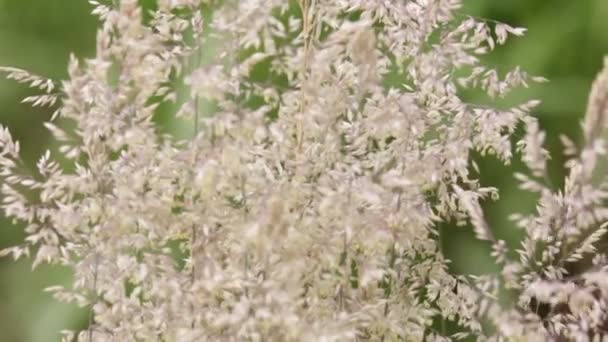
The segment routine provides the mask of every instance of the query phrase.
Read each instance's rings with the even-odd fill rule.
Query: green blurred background
[[[559,135],[566,134],[576,141],[580,138],[579,123],[584,112],[588,92],[595,74],[601,67],[604,54],[608,54],[608,1],[604,0],[512,0],[506,1],[484,0],[464,0],[465,6],[462,12],[480,17],[489,18],[528,28],[527,36],[509,41],[507,46],[498,48],[487,60],[502,70],[519,65],[531,73],[547,77],[551,82],[517,92],[504,102],[505,106],[514,101],[531,98],[540,98],[544,102],[536,113],[548,136],[547,143],[552,155],[550,176],[555,187],[561,186],[564,171]],[[94,55],[96,19],[89,14],[90,8],[86,0],[0,0],[0,65],[18,67],[56,79],[65,79],[68,57],[72,52],[81,58]],[[55,267],[43,266],[32,272],[29,259],[15,263],[6,258],[0,260],[0,342],[34,342],[58,341],[60,329],[78,329],[86,326],[86,311],[71,305],[61,304],[42,291],[45,287],[70,281],[68,270]],[[503,166],[492,157],[476,158],[482,169],[482,185],[496,185],[501,191],[501,200],[485,205],[486,215],[498,237],[506,240],[511,247],[517,247],[520,234],[506,219],[510,212],[533,212],[535,198],[518,190],[512,175],[514,170],[521,170],[521,164],[516,160],[509,166]],[[9,127],[15,138],[21,141],[24,157],[33,164],[37,158],[47,147],[49,137],[41,122],[51,116],[48,111],[32,109],[20,103],[20,99],[30,94],[28,88],[0,79],[0,123]],[[486,244],[475,241],[471,229],[446,226],[440,232],[449,238],[442,239],[444,252],[454,261],[452,267],[455,272],[485,272],[494,270]],[[0,249],[18,243],[23,237],[19,227],[4,219],[0,219]]]

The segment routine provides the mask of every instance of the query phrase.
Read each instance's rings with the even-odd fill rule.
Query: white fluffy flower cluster
[[[69,79],[60,85],[17,69],[3,68],[10,77],[40,89],[44,93],[27,99],[35,105],[60,105],[47,125],[60,144],[58,162],[45,153],[31,174],[19,159],[19,146],[4,127],[0,132],[3,209],[8,216],[27,223],[25,244],[3,251],[16,257],[34,253],[34,263],[51,262],[71,266],[76,277],[72,288],[51,288],[58,298],[92,308],[89,326],[84,332],[66,333],[66,340],[99,341],[327,341],[366,340],[409,341],[536,336],[573,337],[604,327],[605,297],[584,284],[606,285],[600,268],[586,274],[577,285],[569,285],[563,262],[582,259],[606,230],[596,226],[608,216],[601,203],[606,193],[591,184],[593,164],[606,151],[598,129],[605,124],[607,92],[597,91],[585,130],[588,142],[579,160],[574,158],[566,190],[556,194],[524,175],[524,187],[542,192],[538,217],[518,217],[528,233],[516,262],[485,221],[479,200],[498,195],[496,189],[481,187],[471,167],[471,151],[494,154],[506,163],[513,157],[510,136],[520,124],[526,126],[527,136],[517,145],[535,177],[543,176],[547,154],[541,147],[544,137],[530,111],[538,102],[534,100],[506,110],[465,102],[460,91],[475,88],[493,98],[538,80],[517,68],[504,74],[483,64],[479,59],[512,35],[521,36],[525,30],[462,15],[459,0],[372,1],[368,0],[159,0],[154,11],[144,13],[136,0],[90,1],[101,21],[95,58],[69,62]],[[475,277],[451,275],[438,243],[437,223],[451,220],[470,222],[479,238],[493,243],[495,260],[505,265],[503,274]],[[158,111],[175,102],[175,116],[192,124],[192,139],[181,140],[166,133],[155,118]],[[502,287],[516,289],[522,299],[517,305],[500,305],[498,298]],[[569,294],[553,301],[550,290]],[[540,305],[552,305],[549,313],[539,314]],[[565,302],[570,311],[554,309]]]

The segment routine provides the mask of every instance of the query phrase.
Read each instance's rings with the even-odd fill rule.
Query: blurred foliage
[[[81,57],[92,56],[95,48],[96,19],[89,14],[90,10],[88,3],[83,0],[0,0],[0,65],[17,67],[56,79],[65,79],[67,75],[67,61],[71,52]],[[45,341],[59,341],[59,330],[66,328],[78,329],[87,325],[86,311],[57,301],[42,290],[47,286],[70,283],[70,272],[59,267],[41,266],[32,273],[29,259],[15,263],[6,257],[0,260],[0,341],[14,342]],[[14,137],[21,142],[23,155],[30,165],[34,165],[39,156],[47,147],[49,135],[41,123],[52,114],[45,110],[34,110],[19,101],[30,94],[30,89],[6,80],[0,80],[0,123],[9,127]],[[16,244],[24,238],[20,228],[5,219],[0,219],[0,249]]]
[[[576,142],[581,138],[580,122],[585,111],[588,93],[595,75],[601,69],[604,55],[608,55],[608,40],[604,33],[608,31],[608,2],[604,0],[569,1],[565,0],[547,1],[514,0],[508,1],[464,0],[465,6],[461,12],[484,18],[488,18],[529,29],[524,37],[512,39],[489,56],[489,62],[500,70],[506,70],[518,65],[530,73],[546,77],[550,82],[517,91],[505,100],[505,107],[526,99],[541,99],[543,104],[534,112],[547,135],[546,146],[551,154],[549,175],[551,186],[555,189],[562,187],[565,173],[562,146],[558,136],[566,135]],[[511,165],[503,166],[495,157],[475,157],[481,171],[481,184],[488,186],[497,186],[500,191],[500,201],[486,203],[483,210],[498,239],[504,239],[511,248],[517,248],[522,234],[507,218],[514,212],[530,213],[535,210],[536,196],[519,190],[518,185],[513,176],[514,172],[526,172],[517,155]],[[489,255],[489,244],[475,240],[471,227],[455,227],[448,225],[441,228],[444,252],[453,262],[452,268],[455,272],[482,273],[497,270]],[[477,102],[481,100],[473,95],[469,102]]]
[[[542,126],[547,132],[547,145],[552,154],[550,177],[553,187],[561,187],[564,173],[559,134],[565,134],[577,141],[580,137],[580,123],[592,80],[602,64],[603,55],[608,53],[608,1],[602,0],[569,1],[513,0],[508,1],[464,0],[466,6],[461,12],[529,28],[526,36],[509,42],[488,57],[491,63],[504,70],[519,64],[532,74],[546,76],[550,82],[517,92],[505,100],[504,105],[523,99],[537,98],[544,101],[537,113]],[[81,58],[94,54],[96,19],[89,14],[90,7],[85,0],[0,0],[0,65],[14,66],[57,79],[65,79],[67,62],[70,52]],[[14,263],[8,259],[0,259],[0,341],[31,342],[59,340],[58,332],[65,328],[79,329],[87,325],[87,310],[58,302],[42,291],[46,286],[70,283],[69,271],[56,267],[42,266],[31,273],[29,260]],[[506,218],[513,212],[530,212],[534,210],[534,197],[517,189],[513,176],[514,170],[522,171],[522,164],[515,159],[510,166],[503,166],[492,157],[476,156],[476,160],[482,171],[481,184],[497,186],[501,192],[501,200],[485,205],[486,215],[497,236],[506,240],[511,247],[517,247],[520,233]],[[15,138],[21,141],[24,157],[33,165],[40,154],[46,149],[49,136],[41,122],[51,116],[48,111],[32,109],[20,103],[20,99],[30,94],[27,88],[0,79],[0,123],[9,127]],[[441,228],[443,250],[453,262],[453,271],[478,273],[495,270],[488,252],[488,245],[474,240],[471,228],[446,225]],[[0,249],[18,243],[23,236],[18,228],[3,218],[0,222]],[[470,102],[481,100],[474,94],[470,94]],[[153,4],[153,0],[146,0],[147,5]]]

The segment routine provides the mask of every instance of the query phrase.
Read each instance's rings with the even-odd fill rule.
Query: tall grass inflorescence
[[[590,97],[581,147],[565,138],[569,174],[563,188],[555,190],[546,184],[548,152],[543,149],[544,134],[530,112],[540,102],[533,100],[505,109],[494,103],[513,89],[544,80],[516,68],[502,73],[481,61],[485,55],[526,29],[462,14],[460,0],[158,0],[153,10],[143,11],[136,0],[89,0],[100,21],[94,58],[70,58],[68,80],[59,83],[13,67],[0,69],[9,77],[41,91],[25,100],[36,106],[51,106],[57,110],[46,124],[59,146],[43,155],[33,170],[20,160],[19,147],[5,127],[0,130],[0,166],[2,206],[7,217],[26,224],[26,241],[1,253],[15,257],[32,256],[34,265],[45,262],[70,266],[75,276],[71,288],[49,287],[57,298],[91,308],[87,330],[63,333],[66,341],[441,341],[471,338],[484,341],[598,341],[608,330],[608,259],[595,248],[607,230],[606,175],[598,166],[607,149],[603,132],[608,124],[608,68],[599,75]],[[511,251],[486,221],[480,202],[499,199],[497,188],[481,186],[472,153],[491,154],[508,164],[516,151],[530,171],[517,176],[523,189],[538,193],[538,208],[534,215],[513,215],[514,223],[526,232],[520,249]],[[478,276],[453,274],[440,248],[438,226],[444,222],[469,223],[478,238],[490,244],[500,273]],[[171,134],[157,119],[162,112],[188,124],[187,136]],[[469,103],[463,96],[465,89],[487,93],[487,104]],[[520,128],[526,133],[512,146],[514,131]]]

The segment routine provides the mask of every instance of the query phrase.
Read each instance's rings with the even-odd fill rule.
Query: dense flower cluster
[[[530,101],[506,110],[464,101],[463,89],[479,89],[492,98],[504,96],[515,88],[543,80],[516,69],[503,73],[483,64],[480,59],[512,35],[522,36],[524,29],[462,15],[459,0],[372,1],[368,0],[159,0],[151,12],[143,12],[136,0],[90,1],[101,21],[95,58],[69,63],[69,79],[61,84],[14,68],[2,68],[9,77],[41,90],[41,95],[25,99],[35,105],[58,106],[54,116],[46,125],[59,143],[58,153],[45,153],[32,173],[19,159],[19,146],[4,127],[0,131],[3,208],[7,216],[26,223],[27,241],[2,253],[17,257],[33,254],[35,263],[48,262],[71,266],[76,278],[71,288],[51,287],[57,298],[91,307],[88,330],[65,334],[65,340],[98,341],[343,341],[347,340],[408,341],[464,339],[499,340],[591,339],[608,330],[608,277],[604,272],[605,256],[595,253],[594,245],[606,231],[605,175],[593,171],[606,151],[602,131],[608,123],[608,70],[601,75],[593,90],[584,127],[585,145],[579,150],[566,139],[570,172],[563,190],[556,192],[544,185],[547,153],[542,147],[544,136],[530,112],[538,102]],[[536,215],[514,217],[527,234],[517,258],[486,224],[480,200],[497,198],[497,189],[480,186],[470,155],[474,151],[493,154],[508,164],[514,149],[520,151],[531,175],[518,175],[523,188],[541,194]],[[483,276],[457,276],[449,272],[438,242],[437,223],[451,221],[471,224],[478,238],[491,242],[496,262],[504,265],[502,273]],[[167,133],[155,119],[161,105],[164,111],[173,104],[175,116],[192,124],[192,136],[183,140]],[[511,134],[522,125],[526,131],[523,139],[511,147]],[[502,291],[512,291],[518,300],[510,304],[499,300]],[[580,270],[586,262],[593,265],[576,274],[567,270],[576,261]]]

